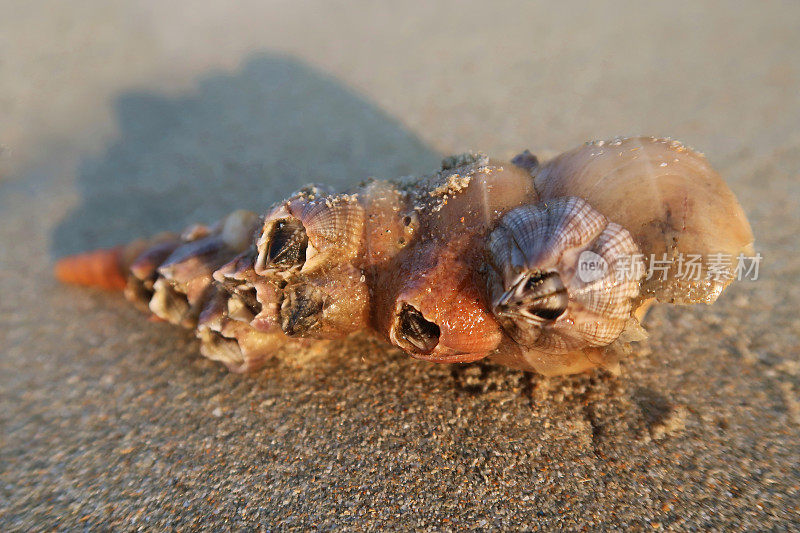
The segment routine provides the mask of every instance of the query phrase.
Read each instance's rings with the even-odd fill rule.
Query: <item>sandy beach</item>
[[[790,2],[729,3],[719,2],[620,3],[414,2],[398,6],[368,2],[114,2],[90,0],[0,2],[0,466],[0,529],[5,530],[461,530],[797,530],[800,524],[800,121],[800,5]],[[505,159],[523,150],[551,154],[593,139],[642,134],[673,137],[705,153],[739,199],[752,225],[762,262],[758,280],[734,283],[713,306],[655,307],[644,321],[650,335],[622,364],[619,377],[603,372],[551,379],[487,364],[439,365],[418,361],[362,336],[270,363],[260,373],[241,377],[199,356],[192,334],[148,319],[115,293],[59,285],[51,275],[58,257],[215,219],[239,207],[261,211],[305,182],[345,187],[367,178],[432,172],[443,156],[475,149]]]

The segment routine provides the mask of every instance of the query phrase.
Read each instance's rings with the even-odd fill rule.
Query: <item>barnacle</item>
[[[639,276],[629,276],[625,279],[617,279],[615,264],[623,258],[632,256],[639,251],[630,234],[618,224],[612,223],[580,198],[566,197],[551,202],[518,208],[507,214],[488,238],[489,264],[499,271],[490,281],[492,311],[502,320],[504,330],[522,346],[552,353],[568,353],[584,347],[608,345],[619,337],[631,315],[631,299],[639,294]],[[575,268],[579,255],[592,254],[609,267],[589,276]]]
[[[475,153],[446,158],[439,173],[417,178],[369,181],[341,194],[316,185],[306,187],[259,215],[239,210],[210,227],[195,225],[179,235],[166,233],[125,246],[64,258],[55,267],[61,281],[125,290],[126,297],[162,319],[197,331],[202,354],[239,373],[256,369],[270,356],[299,350],[310,342],[339,338],[361,330],[373,331],[413,357],[436,362],[466,362],[486,357],[509,366],[552,374],[576,373],[598,366],[612,367],[629,342],[642,338],[641,318],[654,301],[674,303],[712,303],[732,279],[732,267],[688,280],[672,265],[659,276],[643,275],[657,260],[673,262],[683,255],[752,254],[752,232],[737,200],[703,156],[673,141],[651,138],[631,138],[586,144],[542,164],[527,150],[506,164]]]

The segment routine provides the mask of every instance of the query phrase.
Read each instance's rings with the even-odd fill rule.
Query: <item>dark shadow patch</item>
[[[306,183],[321,182],[342,189],[370,176],[393,177],[437,169],[440,157],[404,128],[401,123],[331,77],[288,57],[264,54],[249,59],[238,72],[212,74],[200,80],[194,93],[172,97],[136,91],[119,96],[114,106],[119,126],[120,136],[101,156],[83,159],[78,170],[77,187],[82,203],[59,224],[52,235],[51,254],[57,257],[88,249],[114,245],[164,230],[179,230],[191,223],[210,223],[238,207],[263,212],[271,205]]]
[[[642,420],[651,438],[659,439],[682,432],[685,428],[685,420],[688,414],[685,406],[674,403],[658,392],[645,387],[638,387],[632,396],[641,411]]]
[[[644,387],[638,387],[634,394],[634,398],[640,409],[644,420],[648,426],[661,423],[668,418],[672,410],[671,402],[661,394],[651,389]]]

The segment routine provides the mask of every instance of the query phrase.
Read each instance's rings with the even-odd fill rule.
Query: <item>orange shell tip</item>
[[[54,268],[54,276],[60,281],[65,283],[97,287],[109,290],[123,290],[128,282],[123,272],[122,259],[122,247],[109,249],[97,250],[65,257],[57,261]]]

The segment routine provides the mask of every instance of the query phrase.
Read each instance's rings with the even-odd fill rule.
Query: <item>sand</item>
[[[594,7],[576,4],[428,2],[392,8],[367,2],[335,3],[96,2],[3,2],[0,25],[0,530],[86,529],[152,530],[177,529],[543,529],[788,530],[800,528],[800,258],[800,95],[800,7],[792,3],[626,3]],[[568,149],[586,140],[640,134],[672,136],[706,153],[742,201],[764,258],[758,281],[737,282],[713,307],[653,309],[646,322],[651,336],[622,365],[620,377],[601,373],[550,379],[489,365],[445,366],[419,362],[367,339],[353,339],[292,361],[275,361],[255,376],[232,375],[198,356],[195,339],[175,327],[149,322],[116,294],[57,285],[50,273],[54,259],[70,253],[215,218],[237,207],[261,210],[301,184],[320,181],[342,187],[370,176],[388,177],[433,170],[443,155],[475,149],[506,158],[528,147],[537,152]]]

